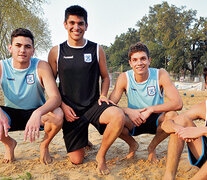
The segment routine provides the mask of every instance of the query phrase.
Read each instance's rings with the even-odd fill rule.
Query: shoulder
[[[127,72],[129,71],[121,73],[118,77],[117,82],[118,83],[125,85],[127,84]]]
[[[57,55],[58,53],[59,46],[57,45],[53,47],[52,47],[49,54],[53,55]]]

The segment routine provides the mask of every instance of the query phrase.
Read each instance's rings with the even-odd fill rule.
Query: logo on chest
[[[27,84],[34,84],[35,82],[34,78],[34,74],[30,74],[26,75],[26,80]]]
[[[84,61],[88,63],[92,62],[92,55],[90,54],[84,54]]]
[[[147,92],[149,96],[155,96],[156,92],[155,86],[150,86],[148,87],[147,88]]]

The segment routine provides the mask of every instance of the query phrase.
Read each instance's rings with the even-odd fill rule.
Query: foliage
[[[41,7],[42,4],[47,2],[47,0],[1,0],[0,3],[0,59],[2,59],[6,58],[10,56],[8,51],[7,50],[7,46],[10,42],[10,36],[13,30],[20,27],[26,28],[30,30],[33,34],[35,38],[35,48],[40,52],[47,51],[51,46],[51,40],[50,32],[48,29],[48,25],[46,21],[42,18],[38,17],[43,14],[43,11]]]
[[[136,43],[138,40],[139,42],[139,34],[137,30],[132,28],[129,28],[127,33],[123,33],[119,36],[116,36],[114,44],[111,44],[111,46],[105,49],[107,61],[107,66],[111,68],[110,70],[115,71],[116,71],[119,69],[120,72],[121,66],[122,65],[123,65],[123,69],[124,71],[129,68],[128,65],[128,50],[131,44]]]
[[[149,13],[142,18],[136,25],[138,29],[129,29],[127,33],[124,33],[119,36],[116,36],[115,41],[110,47],[105,47],[105,49],[108,67],[112,67],[113,71],[120,69],[122,63],[125,70],[129,68],[128,63],[128,58],[127,56],[130,45],[138,41],[141,41],[147,45],[150,51],[150,55],[152,59],[151,63],[151,67],[164,68],[169,71],[175,73],[180,73],[182,68],[184,74],[190,74],[193,76],[199,74],[203,71],[203,67],[207,65],[207,18],[202,17],[196,18],[197,11],[191,9],[187,11],[185,5],[180,8],[173,5],[170,6],[167,2],[162,2],[162,4],[157,4],[149,8]]]
[[[152,66],[159,68],[163,67],[172,72],[179,73],[183,69],[185,74],[189,72],[192,76],[198,73],[205,64],[202,57],[206,54],[207,48],[207,18],[200,17],[199,19],[196,19],[196,10],[185,10],[185,7],[178,8],[174,5],[170,6],[166,1],[161,4],[157,4],[150,8],[148,16],[144,16],[141,20],[137,22],[137,26],[139,29],[141,42],[142,41],[147,44],[150,50],[152,59]]]

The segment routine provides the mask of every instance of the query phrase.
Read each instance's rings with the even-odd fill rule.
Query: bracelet
[[[102,95],[98,98],[103,98],[101,97],[106,98],[108,98],[106,96]]]

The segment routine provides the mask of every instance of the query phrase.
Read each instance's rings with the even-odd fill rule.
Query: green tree
[[[41,7],[42,4],[47,2],[47,0],[1,0],[0,3],[0,59],[3,59],[9,57],[10,55],[7,49],[7,46],[10,42],[10,36],[13,30],[20,27],[26,28],[30,30],[31,30],[35,37],[35,44],[36,52],[45,52],[52,46],[51,41],[51,37],[47,22],[42,18],[39,16],[43,15],[43,11]]]
[[[202,61],[202,56],[204,56],[206,52],[206,25],[207,19],[205,18],[196,19],[196,10],[185,10],[186,7],[179,8],[173,5],[170,6],[167,2],[163,2],[162,4],[158,4],[150,7],[149,14],[145,16],[139,21],[137,22],[137,26],[139,29],[140,37],[141,41],[147,44],[149,48],[151,53],[152,61],[151,66],[159,68],[163,67],[170,71],[177,73],[182,69],[187,73],[188,71],[191,75],[195,75],[199,70],[198,70],[201,65]]]
[[[125,70],[129,69],[128,60],[128,52],[130,45],[135,43],[139,41],[139,34],[137,30],[133,28],[129,28],[127,32],[128,33],[123,33],[119,36],[116,36],[114,43],[115,44],[111,44],[111,46],[106,49],[107,65],[110,69],[111,72],[111,68],[114,71],[119,71],[121,70],[121,66],[123,66],[123,70],[125,71]]]

